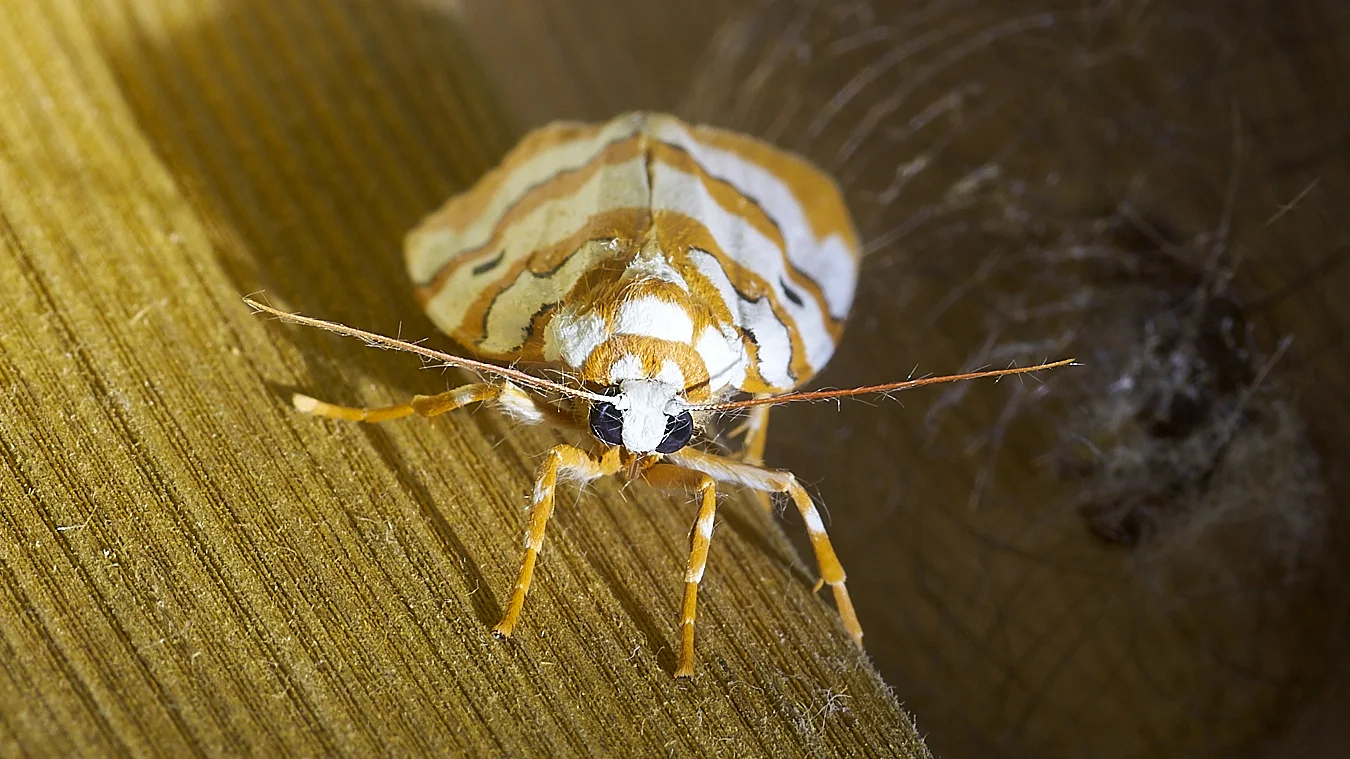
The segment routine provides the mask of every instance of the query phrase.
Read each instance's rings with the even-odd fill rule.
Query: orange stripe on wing
[[[721,302],[721,295],[688,259],[688,250],[694,248],[705,251],[715,258],[738,293],[750,300],[767,299],[777,320],[786,327],[792,345],[792,355],[788,366],[798,386],[814,375],[816,368],[808,364],[806,348],[795,321],[776,297],[770,284],[760,276],[731,257],[703,224],[685,215],[666,211],[658,211],[653,215],[654,225],[666,256],[679,263],[681,272],[689,271],[686,278],[692,288],[698,287],[704,302]],[[736,308],[735,304],[724,304],[729,308]],[[752,341],[746,338],[747,349]]]
[[[574,194],[605,168],[620,165],[638,158],[643,148],[638,137],[630,137],[610,144],[589,162],[579,167],[559,172],[524,192],[499,220],[490,238],[481,246],[452,252],[427,283],[419,285],[419,291],[429,291],[431,297],[457,269],[479,261],[493,253],[505,230],[545,204],[556,200],[565,199]],[[473,220],[458,218],[458,212],[446,210],[444,219],[456,218],[458,226],[443,222],[442,214],[436,215],[420,226],[409,235],[406,245],[410,250],[418,246],[423,238],[461,227]]]
[[[428,217],[421,226],[453,230],[461,229],[482,215],[507,180],[523,166],[536,158],[540,153],[557,146],[593,138],[608,125],[571,122],[555,122],[532,131],[507,153],[500,164],[480,178],[470,189],[452,198],[440,209]]]
[[[855,257],[861,256],[857,234],[837,184],[830,176],[805,159],[748,136],[708,126],[685,126],[695,138],[706,145],[733,153],[750,163],[760,166],[783,182],[802,206],[817,239],[823,239],[835,234],[841,237]]]
[[[655,143],[650,149],[650,158],[695,177],[720,207],[742,219],[771,241],[783,258],[785,270],[795,286],[810,296],[823,316],[828,328],[837,341],[843,322],[832,317],[828,303],[820,286],[814,279],[797,269],[788,256],[786,242],[779,226],[755,200],[733,184],[712,174],[690,154],[680,147],[664,143]]]
[[[489,282],[481,283],[458,325],[450,329],[449,334],[460,344],[473,348],[486,338],[487,317],[496,299],[526,271],[534,275],[543,275],[555,270],[587,242],[594,240],[614,241],[615,261],[625,261],[633,255],[651,220],[644,209],[619,208],[591,216],[582,227],[555,244],[534,250],[528,256],[518,259]],[[445,283],[439,274],[436,282],[416,290],[417,297],[424,307],[438,294]],[[584,274],[581,283],[588,280]],[[569,293],[577,289],[574,284]]]

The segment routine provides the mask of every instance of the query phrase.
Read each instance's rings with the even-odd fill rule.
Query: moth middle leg
[[[502,618],[493,631],[498,637],[509,637],[517,624],[530,586],[535,565],[544,541],[546,527],[553,511],[556,487],[559,477],[586,482],[618,472],[619,462],[616,449],[599,456],[571,445],[561,444],[548,450],[538,469],[525,539],[525,552],[517,581],[507,608]]]
[[[829,539],[825,526],[810,496],[790,472],[764,468],[732,459],[686,448],[668,456],[668,460],[682,467],[703,473],[718,481],[746,486],[758,491],[786,493],[797,507],[805,523],[820,573],[815,591],[825,584],[830,585],[838,611],[846,629],[857,644],[861,647],[863,633],[845,584],[846,576]]]
[[[747,416],[741,427],[744,431],[744,435],[742,439],[742,448],[739,458],[746,463],[757,466],[762,466],[764,461],[764,453],[767,441],[767,435],[769,415],[772,407],[769,403],[749,408]]]
[[[736,429],[742,436],[742,445],[738,458],[745,463],[758,467],[763,466],[767,435],[769,415],[772,406],[768,404],[750,407],[745,419]],[[771,496],[767,491],[755,491],[756,498],[766,511],[772,508]]]
[[[716,512],[716,488],[714,480],[706,474],[670,464],[654,464],[641,475],[650,484],[661,489],[682,489],[701,493],[701,503],[697,519],[691,533],[691,547],[685,577],[685,589],[680,618],[680,646],[675,677],[693,677],[694,623],[696,614],[697,592],[706,567]]]

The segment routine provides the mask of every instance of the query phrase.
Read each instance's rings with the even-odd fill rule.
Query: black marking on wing
[[[502,213],[488,238],[489,241],[495,240],[500,233],[511,210],[527,197],[541,188],[561,178],[585,170],[598,156],[614,146],[635,137],[636,133],[617,137],[604,144],[591,159],[580,164],[563,169],[540,180],[524,188]],[[459,249],[444,260],[430,275],[425,281],[415,283],[419,286],[431,283],[456,259],[474,257],[483,254],[488,245],[484,244],[477,247]],[[488,271],[500,262],[495,260],[480,264],[472,269],[475,275],[479,274],[479,267],[486,266],[483,272]]]
[[[683,153],[711,179],[730,188],[739,196],[755,207],[784,242],[783,249],[776,250],[782,257],[786,269],[790,277],[808,282],[823,292],[823,284],[807,273],[794,263],[788,254],[786,236],[779,222],[763,205],[759,198],[751,194],[735,182],[717,173],[701,162],[686,148],[672,142],[662,142],[665,146],[673,150]],[[787,298],[799,308],[805,304],[799,293],[794,292],[780,280]],[[821,310],[827,319],[841,322],[844,317],[833,315],[828,302],[821,302]],[[789,193],[804,212],[806,207],[804,199],[791,192]],[[820,241],[814,239],[814,232],[812,238],[818,249]],[[742,159],[753,164],[749,159]]]
[[[485,274],[498,266],[504,260],[505,252],[503,248],[496,256],[473,267],[471,271],[473,276],[479,276]]]
[[[756,347],[757,356],[762,347],[754,331],[750,328],[738,323],[735,327],[743,338],[748,338]],[[754,298],[749,297],[733,286],[736,297],[743,302],[757,304],[767,299],[772,310],[774,301],[768,294]],[[792,368],[793,360],[796,356],[796,348],[789,343],[790,349],[789,356],[786,366],[786,372],[795,386],[800,380]],[[784,327],[788,329],[790,333],[796,329],[795,322],[790,326],[780,318],[776,310],[772,313]],[[756,369],[763,379],[763,369],[756,365]],[[762,365],[765,361],[761,356],[757,363]],[[791,319],[790,313],[787,318]],[[768,382],[767,377],[764,382]]]

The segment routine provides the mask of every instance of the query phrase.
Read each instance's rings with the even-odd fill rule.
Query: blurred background
[[[70,0],[0,3],[0,280],[7,283],[0,330],[0,754],[393,754],[829,756],[920,753],[887,685],[941,758],[1338,757],[1350,755],[1350,533],[1346,452],[1350,450],[1350,141],[1350,6],[1340,0],[681,0]],[[263,289],[276,305],[412,338],[435,335],[410,295],[398,240],[429,210],[482,174],[527,130],[556,118],[600,120],[639,107],[744,131],[807,155],[840,179],[867,247],[863,281],[844,341],[816,386],[847,386],[1075,356],[1082,365],[1028,377],[775,411],[766,460],[796,473],[822,502],[884,686],[850,646],[801,562],[746,499],[728,499],[701,605],[700,681],[673,683],[670,651],[689,500],[605,483],[561,506],[531,608],[529,645],[500,645],[487,634],[517,563],[520,517],[536,457],[554,438],[481,413],[428,423],[356,428],[297,417],[284,401],[296,389],[346,403],[389,403],[444,381],[405,359],[253,317],[238,298]],[[780,511],[785,534],[802,536],[799,518]]]
[[[971,0],[790,0],[645,6],[597,1],[554,8],[523,2],[462,4],[472,39],[522,127],[561,117],[597,119],[635,107],[672,109],[682,117],[744,130],[805,154],[837,174],[868,246],[863,284],[844,343],[818,385],[844,386],[1075,355],[1084,365],[1021,381],[971,384],[884,399],[783,409],[775,414],[767,461],[794,471],[824,500],[867,634],[867,649],[940,757],[1344,756],[1350,749],[1347,688],[1346,457],[1350,416],[1347,204],[1350,200],[1349,8],[1342,3]],[[655,86],[631,87],[634,70]],[[596,44],[560,47],[576,35]]]

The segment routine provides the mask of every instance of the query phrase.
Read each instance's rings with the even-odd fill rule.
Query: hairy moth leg
[[[706,474],[670,464],[656,464],[645,471],[642,476],[650,484],[658,488],[696,491],[701,494],[701,503],[696,522],[691,532],[691,548],[685,576],[685,589],[680,618],[680,646],[675,677],[693,677],[694,629],[698,588],[706,567],[716,512],[716,488],[714,480]]]
[[[531,581],[536,561],[544,540],[546,527],[553,510],[557,482],[560,474],[574,480],[587,481],[613,474],[619,469],[618,456],[608,454],[597,458],[585,450],[566,444],[559,444],[548,451],[538,469],[525,540],[525,553],[518,579],[503,617],[492,632],[501,637],[509,637],[517,624]]]
[[[301,394],[294,395],[293,404],[300,412],[347,421],[374,423],[416,415],[432,418],[474,403],[493,402],[512,417],[530,423],[550,423],[557,427],[575,427],[575,422],[566,413],[525,393],[509,382],[468,384],[434,396],[415,396],[411,403],[369,408],[336,406]],[[553,507],[556,484],[560,473],[575,479],[588,480],[614,473],[618,468],[617,456],[607,455],[598,459],[585,451],[569,445],[559,445],[549,450],[538,470],[525,542],[526,551],[521,570],[506,612],[494,631],[498,636],[509,637],[518,621]]]
[[[742,448],[739,459],[754,466],[763,466],[764,461],[763,456],[766,445],[769,415],[772,405],[764,405],[751,407],[743,424],[744,436],[742,440]],[[768,492],[758,490],[754,493],[762,506],[766,511],[772,508],[772,501]]]
[[[814,590],[827,583],[831,587],[837,608],[847,631],[860,646],[863,634],[845,584],[846,575],[833,549],[822,520],[809,495],[790,472],[769,469],[687,448],[667,456],[671,462],[683,467],[704,473],[720,482],[739,484],[763,492],[787,493],[797,507],[806,525],[821,576]]]
[[[330,404],[302,394],[295,394],[292,400],[294,407],[303,413],[346,421],[375,423],[402,418],[415,414],[427,418],[432,418],[474,403],[495,403],[515,419],[535,424],[546,422],[558,427],[571,427],[575,424],[569,416],[551,405],[534,398],[508,382],[467,384],[433,396],[416,395],[410,403],[379,407],[349,407]]]
[[[746,463],[756,466],[763,466],[763,456],[766,445],[769,414],[772,408],[771,404],[750,407],[746,420],[743,424],[744,432],[742,448],[739,458]]]

